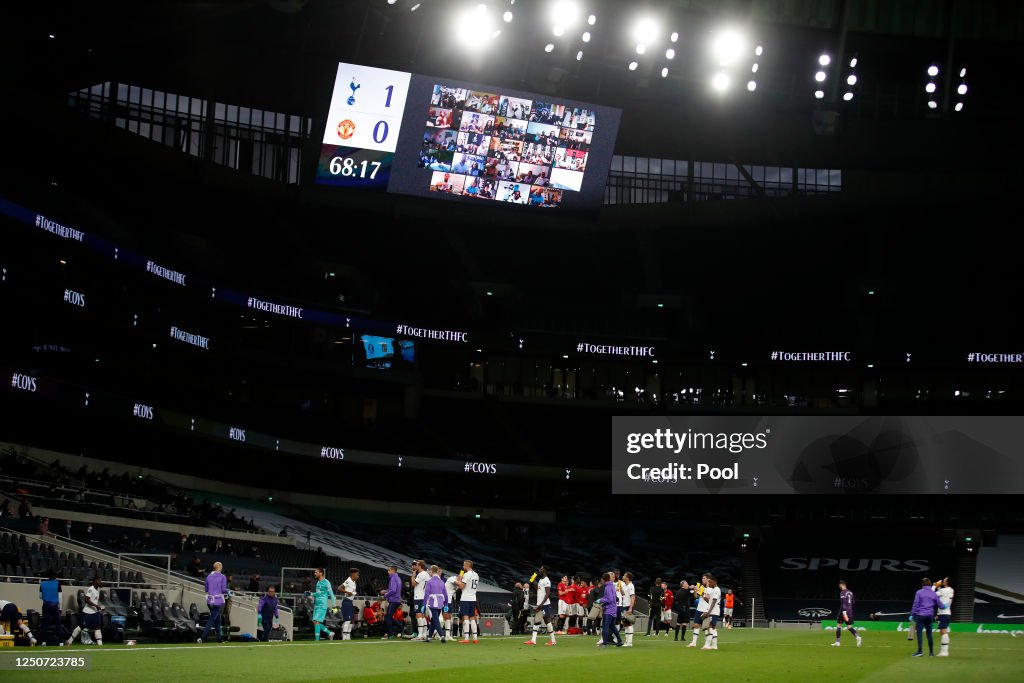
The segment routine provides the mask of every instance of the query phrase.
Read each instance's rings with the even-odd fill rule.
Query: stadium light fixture
[[[633,33],[634,37],[638,43],[646,45],[654,42],[657,38],[659,28],[657,23],[652,19],[644,17],[639,20],[634,26]]]
[[[928,82],[925,87],[925,91],[928,93],[934,93],[936,90],[936,84],[933,82]]]
[[[592,14],[588,16],[588,20],[587,21],[588,25],[593,26],[596,24],[596,15]]]
[[[955,112],[960,112],[962,111],[964,107],[964,103],[962,102],[957,102],[954,107]]]
[[[966,83],[961,83],[958,87],[956,92],[960,95],[965,95],[967,92],[968,88]]]
[[[591,35],[589,31],[587,31],[582,34],[581,38],[582,42],[587,43],[589,43],[591,39]]]
[[[670,36],[670,41],[675,44],[678,40],[679,36],[678,32],[672,32]]]
[[[934,100],[929,100],[927,104],[930,109],[937,109],[938,105],[936,101]]]
[[[503,15],[503,20],[507,23],[511,23],[513,20],[513,13],[510,11],[506,11]]]
[[[825,81],[827,76],[825,72],[819,70],[814,77],[816,82],[821,83]]]
[[[854,96],[853,92],[849,92],[844,93],[843,98],[843,100],[848,102],[853,100]]]
[[[960,71],[959,75],[961,79],[966,77],[967,70],[966,67],[963,67]]]
[[[847,84],[851,86],[854,86],[857,82],[857,76],[854,74],[850,74],[847,78]]]
[[[756,81],[752,80],[750,81],[749,81],[747,85],[747,89],[750,93],[755,91],[757,86]]]
[[[760,45],[756,46],[756,47],[754,52],[756,56],[760,57],[763,53],[763,46]]]
[[[928,76],[932,77],[936,77],[939,73],[939,69],[936,65],[932,65],[928,67],[927,72]]]
[[[415,3],[410,9],[410,11],[415,11],[421,7],[421,3]]]
[[[636,54],[641,55],[645,54],[646,50],[646,45],[642,43],[641,43],[636,46]]]
[[[674,59],[675,55],[675,50],[672,48],[668,48],[666,51],[665,55],[666,59],[670,60]]]
[[[856,68],[856,67],[858,63],[858,59],[855,57],[851,59],[849,63],[850,68]]]
[[[729,76],[725,72],[719,71],[712,77],[712,87],[719,92],[723,92],[728,89],[730,82]]]
[[[576,61],[581,61],[583,57],[583,51],[579,50],[576,55]]]
[[[743,54],[746,43],[744,36],[736,30],[732,29],[724,29],[717,33],[712,43],[712,54],[720,66],[728,66],[740,58]]]
[[[397,0],[387,0],[387,4],[389,5],[393,5],[397,3]]]
[[[752,66],[751,71],[753,73],[757,73],[759,67],[758,63],[754,63]]]
[[[564,28],[560,25],[555,25],[553,28],[553,33],[556,37],[560,37],[565,34],[564,33]]]
[[[479,40],[478,36],[483,35],[492,36],[494,29],[486,5],[480,4],[475,7],[465,10],[456,16],[453,33],[456,41],[460,46],[469,51],[478,51],[484,48],[487,42]]]
[[[579,5],[571,0],[559,0],[551,6],[550,16],[553,24],[557,26],[568,27],[574,25],[578,19],[579,15]]]
[[[663,67],[661,71],[661,77],[665,79],[668,75],[668,69],[667,67]],[[661,307],[661,305],[658,306]]]
[[[816,99],[823,99],[824,97],[824,93],[821,89],[814,91],[814,95]]]
[[[544,50],[547,54],[552,52],[554,48],[554,44],[549,43],[545,46]]]
[[[629,63],[628,68],[631,71],[635,71],[638,67],[638,62],[634,61],[633,61]]]
[[[823,67],[827,67],[831,62],[831,57],[827,54],[821,54],[818,59],[819,64]]]

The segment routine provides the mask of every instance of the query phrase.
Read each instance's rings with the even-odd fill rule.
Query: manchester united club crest
[[[351,138],[355,131],[356,125],[351,119],[345,119],[340,122],[337,127],[337,134],[343,141]]]

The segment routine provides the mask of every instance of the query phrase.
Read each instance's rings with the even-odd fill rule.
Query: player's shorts
[[[944,629],[948,628],[951,619],[951,615],[947,614],[941,614],[937,616],[938,622],[938,629]]]
[[[558,612],[559,616],[564,616],[569,614],[569,610],[572,606],[562,600],[558,600]]]
[[[845,626],[850,627],[854,626],[855,622],[854,618],[852,616],[847,620],[843,618],[841,614],[837,617],[837,626]]]
[[[102,619],[99,611],[91,614],[87,614],[83,613],[82,627],[88,630],[94,630],[102,627]]]
[[[705,618],[705,614],[700,612],[691,612],[691,619],[690,623],[697,624],[701,624]]]
[[[422,599],[414,599],[412,609],[413,614],[419,615],[422,613],[423,601]]]
[[[327,612],[327,608],[326,604],[321,606],[314,606],[312,618],[312,621],[317,622],[323,623],[326,617]]]
[[[341,604],[341,612],[343,621],[352,621],[354,614],[354,605],[352,600],[348,599],[344,599]]]
[[[9,603],[4,606],[2,611],[0,611],[0,621],[8,622],[13,629],[15,622],[21,619],[20,613],[17,607],[14,603]]]
[[[721,615],[711,614],[709,615],[705,615],[705,619],[704,622],[705,628],[716,628]]]
[[[477,617],[476,601],[466,601],[464,600],[460,602],[459,611],[460,616],[467,617]]]
[[[585,605],[578,603],[574,605],[575,609],[575,615],[579,617],[584,617],[586,614],[586,610]]]
[[[732,608],[726,607],[728,608],[724,608],[724,616],[733,616],[733,608]]]
[[[545,618],[550,619],[554,614],[554,606],[550,604],[542,605],[542,612]]]

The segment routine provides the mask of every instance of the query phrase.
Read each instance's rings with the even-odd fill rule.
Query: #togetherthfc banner
[[[1024,435],[1024,417],[964,417],[747,416],[741,417],[614,417],[612,430],[613,494],[771,493],[847,494],[1024,494],[1024,460],[1019,446]]]

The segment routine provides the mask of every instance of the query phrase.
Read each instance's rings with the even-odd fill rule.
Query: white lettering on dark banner
[[[971,363],[1010,364],[1020,364],[1024,363],[1024,354],[1020,353],[984,353],[972,352],[967,354],[967,361]]]
[[[489,474],[496,474],[497,472],[496,464],[490,463],[471,462],[467,461],[464,467],[464,472],[468,473]]]
[[[174,339],[204,349],[209,349],[209,338],[185,331],[173,326],[170,329],[170,336]]]
[[[133,409],[133,416],[137,417],[141,419],[150,420],[154,420],[154,408],[149,405],[139,403],[135,403]]]
[[[852,362],[854,353],[847,351],[801,352],[772,351],[770,357],[773,362],[778,360],[790,362]]]
[[[253,309],[284,316],[303,319],[303,308],[271,302],[252,297],[247,298],[247,307]]]
[[[152,261],[147,261],[146,268],[147,271],[157,276],[182,286],[186,286],[186,275],[166,268],[157,264]]]
[[[324,458],[338,460],[343,460],[345,456],[344,450],[345,449],[325,446],[321,448],[321,457]]]
[[[396,327],[396,334],[400,336],[413,337],[441,341],[468,342],[468,333],[464,332],[448,330],[435,330],[415,327],[399,323]]]
[[[233,427],[229,428],[229,439],[244,442],[246,441],[246,437],[245,430]]]
[[[65,289],[63,297],[64,302],[84,308],[86,304],[85,298],[85,294],[69,289]]]
[[[597,345],[584,342],[580,342],[576,346],[577,353],[586,353],[602,355],[616,355],[638,357],[655,357],[655,347],[651,346],[629,346]]]
[[[48,219],[41,214],[37,214],[35,218],[35,227],[39,228],[64,239],[69,239],[81,242],[85,239],[83,231],[69,227]]]
[[[13,373],[11,383],[12,388],[33,393],[37,391],[37,379],[32,376],[20,373]]]
[[[905,561],[885,558],[874,559],[868,558],[804,558],[783,558],[780,568],[788,570],[804,570],[813,571],[832,568],[844,571],[868,571],[877,572],[882,570],[896,572],[927,572],[930,568],[927,560],[914,559]]]

